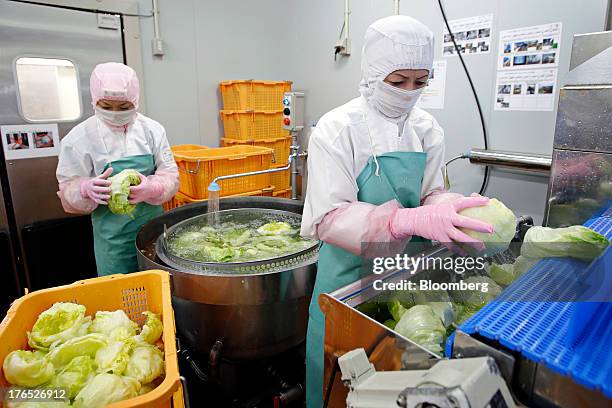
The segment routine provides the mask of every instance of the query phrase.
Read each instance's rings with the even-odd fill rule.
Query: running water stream
[[[220,188],[217,183],[211,183],[208,189],[208,198],[207,213],[209,216],[209,224],[217,227],[219,224],[219,208]]]

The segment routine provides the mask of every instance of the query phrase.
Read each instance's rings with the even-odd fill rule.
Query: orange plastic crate
[[[284,129],[282,124],[283,116],[282,111],[259,111],[237,110],[222,110],[220,113],[224,126],[224,133],[227,138],[246,141],[251,140],[266,140],[285,137],[289,136],[289,131]]]
[[[197,199],[208,199],[208,186],[215,178],[220,176],[264,170],[270,167],[273,153],[272,149],[256,146],[242,145],[236,146],[187,151],[175,153],[175,159],[179,168],[180,186],[180,191],[190,197]],[[221,195],[232,195],[250,192],[263,189],[270,186],[270,173],[234,178],[220,181]]]
[[[194,199],[180,192],[178,192],[171,200],[163,204],[164,211],[169,211],[172,209],[180,207],[187,204],[196,203],[207,201],[207,199]],[[239,194],[231,195],[221,196],[221,198],[226,198],[246,196],[273,196],[274,188],[272,187],[268,187],[263,189]]]
[[[179,145],[175,145],[171,146],[171,149],[173,153],[184,151],[208,149],[208,147],[203,145],[189,144],[183,144]]]
[[[287,163],[290,152],[292,138],[290,136],[286,137],[257,140],[239,140],[228,138],[221,138],[221,146],[249,145],[265,147],[273,149],[274,153],[272,159],[272,163],[279,164]]]
[[[292,81],[272,81],[250,80],[235,80],[233,81],[225,81],[220,83],[220,89],[222,96],[224,109],[229,110],[283,110],[282,100],[285,92],[291,91]]]
[[[292,191],[292,189],[290,188],[286,189],[287,190],[274,191],[273,196],[275,197],[282,198],[286,198],[291,199]]]
[[[291,184],[291,169],[271,173],[271,184],[275,187],[275,191],[286,190],[290,188]],[[273,168],[284,167],[287,165],[279,165],[277,166],[272,166]]]
[[[5,357],[12,351],[20,349],[29,349],[26,332],[33,326],[39,314],[58,302],[75,302],[85,306],[87,315],[93,315],[97,311],[122,309],[133,320],[141,324],[145,322],[142,312],[149,310],[161,315],[164,328],[162,338],[164,343],[165,365],[165,378],[159,386],[147,394],[109,405],[107,408],[129,408],[133,407],[160,408],[173,407],[173,401],[179,401],[180,383],[176,345],[174,316],[171,301],[170,278],[168,272],[154,270],[123,275],[114,275],[78,281],[72,284],[33,292],[18,299],[11,306],[0,326],[0,361],[4,361]],[[0,387],[10,386],[0,370]]]

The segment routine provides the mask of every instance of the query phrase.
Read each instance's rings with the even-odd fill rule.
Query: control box
[[[304,119],[304,93],[300,92],[285,92],[283,99],[283,128],[290,131],[299,131],[303,129],[304,125],[303,123]]]

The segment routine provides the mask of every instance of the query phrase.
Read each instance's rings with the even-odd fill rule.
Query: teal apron
[[[153,218],[163,213],[162,207],[148,204],[143,202],[137,205],[131,216],[113,214],[106,205],[100,205],[92,214],[92,220],[94,239],[94,248],[98,274],[99,276],[138,271],[138,267],[135,242],[136,234],[142,225]],[[113,161],[105,166],[105,170],[109,167],[113,167],[113,174],[117,174],[124,169],[133,169],[146,176],[153,174],[155,170],[154,156],[150,154],[145,154],[126,157]]]
[[[321,408],[323,399],[324,355],[324,343],[325,323],[324,316],[318,305],[318,297],[323,293],[329,293],[361,278],[363,258],[327,243],[323,242],[320,249],[317,276],[314,290],[309,309],[309,318],[307,339],[306,398],[308,408]],[[392,152],[370,157],[366,166],[357,179],[358,191],[358,201],[376,205],[380,205],[394,199],[398,201],[406,208],[414,208],[420,205],[422,181],[426,164],[426,152]]]

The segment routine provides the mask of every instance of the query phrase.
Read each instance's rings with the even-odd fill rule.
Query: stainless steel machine
[[[74,217],[64,213],[57,195],[57,181],[55,176],[57,153],[39,155],[45,149],[57,149],[58,139],[53,140],[51,148],[35,139],[35,129],[57,126],[59,140],[63,138],[76,124],[93,114],[89,89],[89,77],[96,64],[110,61],[125,62],[125,36],[129,36],[128,21],[120,14],[113,15],[103,23],[98,16],[109,16],[98,12],[112,2],[80,2],[79,9],[62,7],[62,1],[32,2],[1,1],[0,7],[0,127],[23,128],[22,132],[3,132],[2,136],[8,144],[15,133],[23,133],[19,157],[8,157],[0,162],[0,183],[3,193],[0,197],[0,278],[4,283],[2,291],[11,290],[0,298],[8,300],[23,294],[24,288],[39,289],[71,282],[95,275],[90,217]],[[123,2],[122,9],[137,14],[134,2]]]
[[[186,365],[180,370],[184,375],[193,377],[189,380],[191,394],[202,392],[201,397],[218,406],[229,406],[229,401],[244,401],[244,407],[258,406],[259,401],[273,401],[278,406],[285,406],[303,397],[303,348],[308,318],[308,309],[316,275],[317,245],[291,255],[254,263],[233,264],[189,262],[167,253],[162,242],[165,231],[171,233],[173,226],[207,214],[207,201],[177,208],[150,221],[141,228],[136,239],[139,265],[142,270],[161,269],[171,272],[173,304],[176,319],[177,337],[181,340],[180,359]],[[221,198],[219,204],[220,210],[254,211],[289,214],[297,219],[301,218],[303,204],[295,200],[266,197]]]
[[[232,360],[247,360],[273,356],[299,344],[305,339],[308,315],[308,307],[314,284],[318,247],[289,256],[258,263],[254,265],[232,265],[233,271],[227,271],[228,265],[185,263],[173,257],[171,261],[158,243],[165,229],[190,218],[206,213],[207,202],[176,209],[157,218],[144,225],[136,239],[140,269],[164,269],[172,273],[173,303],[177,324],[177,331],[188,347],[201,354],[208,356],[215,345],[222,348],[219,355]],[[220,199],[221,210],[241,208],[254,208],[268,211],[281,210],[301,215],[302,204],[293,200],[258,197],[241,197]]]
[[[570,70],[560,91],[558,110],[553,146],[551,175],[549,183],[547,202],[544,225],[555,227],[582,223],[594,215],[600,213],[610,206],[612,199],[612,129],[610,125],[612,119],[612,31],[598,33],[575,35],[570,64]]]

